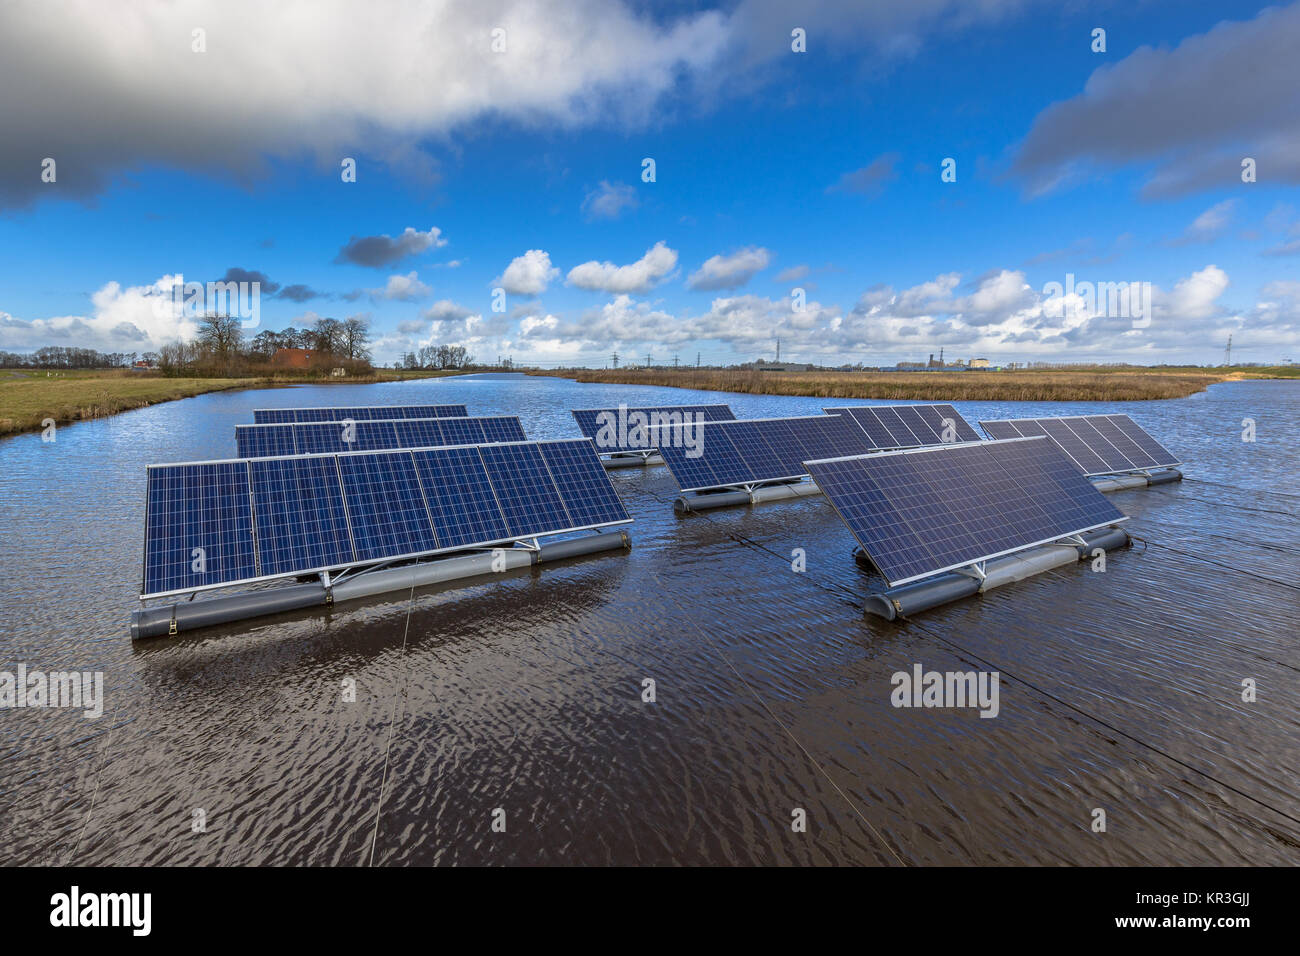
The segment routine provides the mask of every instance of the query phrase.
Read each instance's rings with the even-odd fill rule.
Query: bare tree
[[[313,337],[316,350],[324,354],[333,355],[343,355],[343,324],[332,318],[319,318],[315,324],[313,331]]]
[[[342,323],[341,332],[341,341],[343,354],[349,359],[362,361],[370,359],[369,344],[369,319],[360,315],[350,317]]]
[[[226,314],[208,313],[203,316],[199,323],[198,340],[201,347],[220,360],[226,361],[238,354],[242,343],[242,331],[239,318]]]

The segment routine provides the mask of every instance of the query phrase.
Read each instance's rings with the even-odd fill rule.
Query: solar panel
[[[1104,497],[1054,443],[1039,438],[955,444],[807,462],[810,474],[885,578],[895,586],[1127,519]]]
[[[864,432],[877,449],[905,448],[933,444],[979,441],[980,437],[950,403],[904,406],[874,406],[828,407],[823,409],[827,414],[847,416]]]
[[[518,418],[514,416],[489,416],[434,419],[348,420],[291,424],[236,425],[237,454],[241,458],[277,457],[285,455],[335,453],[388,449],[519,441],[527,440]]]
[[[538,447],[534,444],[481,446],[479,450],[492,485],[497,489],[509,532],[512,536],[527,537],[548,529],[557,530],[576,526],[570,520]]]
[[[257,458],[293,455],[298,452],[292,425],[268,425],[266,426],[236,426],[236,435],[237,455],[241,458]]]
[[[442,405],[413,405],[329,407],[286,409],[254,409],[254,424],[275,424],[334,421],[349,419],[360,421],[420,418],[464,417],[468,415],[465,404],[446,404]]]
[[[538,446],[568,512],[571,523],[577,526],[604,524],[628,520],[627,513],[597,457],[592,454],[592,446],[589,439],[542,444]]]
[[[440,547],[454,547],[480,542],[498,541],[510,536],[495,493],[478,450],[472,447],[454,447],[450,448],[415,451],[413,456]]]
[[[993,420],[979,422],[985,431],[995,439],[1046,435],[1087,475],[1113,474],[1174,466],[1181,462],[1126,414],[1106,414],[1049,418]]]
[[[839,415],[820,415],[777,419],[760,419],[727,421],[652,429],[649,437],[684,492],[802,478],[808,474],[803,462],[810,459],[869,452],[872,448],[862,433]]]
[[[729,406],[724,404],[620,407],[572,410],[572,413],[583,436],[592,439],[600,452],[641,451],[653,451],[653,446],[647,444],[647,429],[659,426],[701,421],[732,421],[736,418]]]
[[[223,462],[211,464],[185,464],[151,467],[147,476],[144,591],[149,594],[256,578],[257,568],[252,533],[251,502],[246,462]]]
[[[354,556],[337,464],[332,456],[251,460],[249,467],[261,575],[267,576],[334,566],[352,561]]]
[[[151,466],[148,470],[143,598],[159,597],[247,582],[340,569],[391,559],[423,557],[461,549],[511,544],[513,540],[630,522],[590,441],[584,439],[334,454]]]
[[[358,455],[337,456],[357,559],[366,560],[415,554],[437,550],[437,543],[411,455]]]

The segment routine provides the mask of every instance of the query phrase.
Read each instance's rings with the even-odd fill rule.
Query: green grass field
[[[305,380],[286,377],[262,378],[173,378],[121,369],[74,371],[17,370],[0,370],[0,435],[41,429],[43,420],[52,419],[59,424],[106,416],[133,409],[216,391],[273,387]],[[313,380],[312,384],[356,384],[440,376],[455,373],[443,372],[376,370],[373,375],[339,382]]]

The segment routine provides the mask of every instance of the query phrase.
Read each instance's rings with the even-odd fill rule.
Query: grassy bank
[[[762,372],[755,370],[678,369],[560,370],[530,373],[572,378],[584,382],[663,386],[754,394],[775,394],[827,398],[938,401],[1122,401],[1179,398],[1204,390],[1210,384],[1244,378],[1299,377],[1300,369],[1285,366],[1275,369],[1134,368],[1081,367],[1006,371],[919,372],[842,372],[838,371]]]
[[[43,421],[48,418],[60,424],[110,415],[129,410],[215,391],[272,387],[309,382],[289,375],[253,378],[173,378],[121,369],[51,372],[21,369],[0,371],[0,435],[41,429]],[[439,376],[455,373],[377,370],[373,374],[338,380],[311,380],[310,384],[361,384]]]

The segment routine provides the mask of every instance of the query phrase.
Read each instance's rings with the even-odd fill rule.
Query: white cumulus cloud
[[[677,267],[678,253],[660,240],[637,261],[627,265],[619,266],[607,261],[599,262],[593,260],[579,265],[570,270],[566,280],[567,284],[579,288],[616,294],[645,292],[667,276]]]

